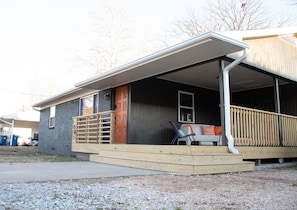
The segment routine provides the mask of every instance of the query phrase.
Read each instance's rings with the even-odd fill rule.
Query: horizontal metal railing
[[[77,143],[98,144],[112,144],[114,140],[115,115],[114,111],[105,111],[107,112],[102,112],[94,114],[82,116],[73,117],[73,121],[72,136],[73,143]]]
[[[234,139],[234,144],[238,146],[243,146],[241,145],[250,146],[297,146],[297,117],[288,115],[281,114],[260,110],[248,108],[237,106],[231,105],[231,132]],[[280,139],[280,133],[282,138],[282,145]]]

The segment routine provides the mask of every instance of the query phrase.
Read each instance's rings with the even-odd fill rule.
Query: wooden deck
[[[212,174],[247,171],[253,171],[255,163],[248,161],[243,161],[243,155],[229,154],[227,147],[219,146],[216,147],[212,146],[189,146],[159,145],[124,145],[119,144],[101,145],[77,145],[73,144],[73,151],[86,153],[90,153],[90,161],[105,163],[138,168],[185,174]]]
[[[73,132],[72,151],[90,155],[90,160],[105,163],[147,169],[187,174],[211,174],[231,172],[249,171],[253,171],[255,162],[260,163],[262,159],[272,159],[297,158],[297,117],[276,113],[236,106],[231,106],[231,132],[234,139],[235,148],[240,152],[240,155],[230,154],[228,150],[227,146],[200,146],[178,145],[157,145],[127,144],[114,144],[115,116],[114,111],[103,112],[85,116],[73,117]]]
[[[244,160],[250,160],[259,159],[257,160],[264,159],[270,159],[289,158],[297,158],[297,147],[257,147],[243,146],[239,146],[237,147],[236,147],[240,153],[243,157]]]

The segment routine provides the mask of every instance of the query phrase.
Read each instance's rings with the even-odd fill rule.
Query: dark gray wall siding
[[[99,92],[99,112],[109,111],[112,110],[113,99],[112,96],[112,91],[110,90],[107,90]],[[108,93],[108,97],[107,95]]]
[[[49,108],[41,111],[39,135],[39,144],[38,148],[39,152],[44,153],[62,155],[75,155],[71,150],[72,138],[72,117],[78,116],[79,112],[79,98],[56,106],[55,124],[55,128],[48,128],[49,116]]]
[[[264,110],[266,111],[270,111],[274,112],[275,110],[274,88],[272,87],[268,87],[266,88],[257,89],[233,93],[231,98],[231,104],[240,106],[252,108]]]
[[[280,86],[281,110],[282,113],[286,114],[293,115],[297,116],[297,93],[297,85],[296,83],[293,83],[289,84]]]
[[[219,99],[219,94],[218,92],[195,87],[152,78],[132,83],[130,87],[131,97],[131,103],[129,111],[128,126],[129,126],[128,133],[128,143],[137,144],[169,144],[174,135],[171,125],[167,122],[170,120],[174,121],[179,126],[177,122],[178,106],[178,90],[193,92],[195,95],[195,113],[196,123],[220,124]]]
[[[274,89],[273,87],[264,88],[246,91],[238,92],[232,94],[232,104],[252,108],[259,109],[267,111],[275,112]],[[297,116],[297,99],[296,95],[297,89],[297,83],[292,83],[290,84],[282,85],[279,87],[280,91],[281,113],[286,114],[293,115]]]

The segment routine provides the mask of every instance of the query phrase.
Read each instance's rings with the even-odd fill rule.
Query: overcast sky
[[[202,1],[194,0],[149,0],[151,1],[137,0],[108,1],[100,0],[0,0],[0,95],[0,116],[15,112],[17,107],[32,104],[32,98],[30,94],[43,95],[45,87],[49,87],[52,84],[59,84],[59,86],[52,85],[52,93],[56,93],[71,88],[73,84],[83,79],[90,70],[86,67],[77,64],[76,60],[79,53],[92,49],[92,22],[103,6],[107,6],[114,2],[114,6],[120,7],[128,10],[138,30],[147,30],[159,35],[168,29],[170,22],[179,17],[185,16],[186,9],[190,7],[197,8],[205,6],[206,0]],[[266,1],[277,10],[280,8],[293,14],[293,10],[287,4],[287,0],[280,0],[276,1]]]

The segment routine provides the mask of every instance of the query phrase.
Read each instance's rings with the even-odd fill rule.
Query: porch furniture
[[[183,139],[187,138],[191,145],[191,141],[197,142],[196,141],[196,140],[194,136],[196,135],[195,133],[191,133],[185,134],[182,130],[178,129],[176,125],[171,121],[168,122],[172,125],[173,129],[174,127],[175,135],[173,139],[172,138],[171,144],[176,144],[176,140],[178,145],[181,139]]]
[[[221,132],[220,134],[218,130],[217,132],[217,128],[222,128],[219,126],[210,125],[204,124],[182,124],[180,128],[180,129],[185,135],[189,134],[193,132],[196,134],[195,138],[199,143],[199,145],[222,145],[222,139]],[[191,145],[191,139],[187,138],[189,137],[185,137],[179,140],[180,141],[185,141],[187,145]]]

